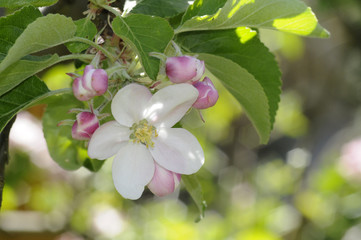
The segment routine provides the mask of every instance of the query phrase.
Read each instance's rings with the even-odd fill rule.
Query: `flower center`
[[[134,143],[141,143],[146,145],[146,147],[154,147],[154,143],[152,140],[153,136],[154,138],[158,136],[156,129],[154,126],[150,125],[146,119],[144,119],[136,123],[134,123],[130,129],[132,132],[129,137],[133,142]]]

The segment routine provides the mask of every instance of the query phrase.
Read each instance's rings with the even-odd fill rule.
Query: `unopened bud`
[[[171,82],[176,83],[195,82],[200,80],[205,71],[205,67],[204,62],[194,57],[188,56],[184,56],[172,57],[168,57],[166,61],[166,73]]]
[[[72,129],[72,136],[74,139],[81,140],[88,140],[90,139],[92,135],[99,126],[99,122],[97,117],[94,113],[88,112],[82,112],[78,114],[77,114],[75,123],[73,124]]]
[[[215,105],[217,101],[219,96],[217,91],[212,82],[208,77],[205,77],[203,81],[199,81],[193,84],[193,86],[197,89],[199,93],[198,97],[196,101],[193,105],[194,108],[199,109],[205,109],[211,107]]]
[[[90,91],[85,88],[84,87],[82,82],[82,78],[80,77],[74,79],[72,87],[74,96],[79,100],[82,101],[87,101],[94,97],[95,96],[93,91]]]
[[[106,71],[102,69],[96,69],[91,65],[87,65],[84,70],[84,75],[83,73],[82,81],[84,88],[88,90],[88,91],[92,91],[95,96],[99,96],[104,94],[107,91],[108,87],[108,77]]]
[[[154,175],[151,181],[148,185],[148,187],[153,194],[160,197],[167,195],[174,192],[174,191],[179,184],[181,179],[181,175],[168,170],[155,163],[155,168]]]
[[[106,71],[102,69],[96,69],[91,65],[87,65],[84,70],[84,72],[83,76],[78,78],[74,79],[73,86],[73,91],[74,95],[78,100],[83,101],[87,101],[93,98],[93,97],[102,95],[107,91],[108,87],[108,77]]]

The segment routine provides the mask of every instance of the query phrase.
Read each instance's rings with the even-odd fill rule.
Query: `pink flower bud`
[[[74,139],[81,140],[88,140],[90,139],[92,135],[99,126],[99,122],[97,117],[94,113],[88,112],[81,112],[76,116],[76,120],[72,127],[72,136]]]
[[[74,79],[72,87],[74,96],[79,100],[82,101],[87,101],[94,97],[95,96],[93,91],[90,91],[84,88],[82,81],[82,78],[79,77]]]
[[[196,101],[193,105],[194,108],[199,109],[205,109],[211,107],[215,105],[217,101],[219,96],[217,91],[212,82],[208,77],[205,77],[203,81],[199,81],[193,84],[193,86],[197,89],[199,93],[198,97]]]
[[[107,91],[108,85],[108,77],[106,71],[102,69],[96,69],[91,65],[87,65],[84,70],[84,75],[83,73],[82,81],[83,87],[89,91],[93,92],[94,96],[98,96],[102,95]]]
[[[167,58],[166,63],[166,73],[169,79],[174,83],[179,83],[192,82],[199,81],[205,71],[205,67],[204,62],[196,58],[189,56],[179,56],[177,57],[171,57]]]
[[[148,187],[153,194],[160,197],[167,195],[173,192],[179,184],[181,179],[181,175],[168,170],[155,163],[155,168],[154,175],[151,181],[148,185]]]

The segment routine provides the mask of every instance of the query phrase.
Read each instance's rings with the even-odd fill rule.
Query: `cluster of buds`
[[[108,87],[108,76],[105,70],[101,69],[96,69],[91,65],[87,65],[84,70],[83,75],[74,79],[72,87],[74,96],[81,101],[89,101],[94,97],[103,95],[107,91]],[[92,105],[90,111],[82,110],[77,114],[76,119],[72,126],[72,135],[73,139],[80,140],[89,140],[95,131],[100,126],[98,116],[94,113]],[[72,122],[74,120],[66,120]]]
[[[108,77],[106,71],[102,69],[96,69],[91,65],[87,65],[84,70],[84,73],[82,77],[75,78],[73,84],[73,91],[74,95],[78,100],[83,101],[87,101],[91,99],[96,96],[101,96],[107,91],[108,87]]]
[[[194,57],[185,55],[186,56],[168,57],[166,61],[166,73],[170,81],[174,83],[190,83],[197,89],[199,93],[198,98],[193,105],[194,108],[199,109],[205,109],[211,107],[215,105],[219,97],[218,93],[211,80],[207,77],[204,78],[203,81],[200,81],[205,71],[205,66],[204,62]]]

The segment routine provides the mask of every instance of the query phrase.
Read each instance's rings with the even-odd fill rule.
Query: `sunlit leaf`
[[[193,17],[198,16],[211,15],[217,12],[219,8],[223,7],[227,1],[228,0],[214,0],[210,1],[196,0],[187,10],[182,19],[182,23],[183,23]]]
[[[83,18],[74,22],[77,28],[75,35],[75,36],[85,38],[92,41],[97,33],[97,29],[94,23],[89,20],[91,19],[87,18]],[[79,53],[88,48],[89,46],[88,44],[77,42],[71,42],[66,44],[67,48],[72,52],[75,53]]]
[[[142,64],[146,72],[151,79],[155,80],[159,71],[160,60],[156,58],[148,55],[152,52],[156,52],[163,53],[173,36],[173,30],[165,19],[161,18],[138,14],[133,14],[126,18],[121,18],[117,17],[112,24],[113,29],[116,34],[132,46],[133,50],[137,52],[140,58]]]
[[[18,112],[36,102],[47,97],[51,94],[49,90],[45,84],[37,77],[33,76],[27,80],[22,83],[11,91],[5,94],[0,97],[0,133],[6,125]]]
[[[194,175],[184,175],[182,176],[182,180],[184,184],[186,189],[189,193],[194,201],[200,213],[200,215],[198,219],[196,219],[196,221],[200,221],[203,217],[204,219],[205,210],[207,206],[206,202],[204,199],[201,185],[196,176],[196,175],[192,174]]]
[[[37,7],[49,6],[54,4],[59,0],[1,0],[0,3],[0,7],[11,8],[19,8],[24,6],[31,5]]]
[[[42,17],[37,18],[35,21],[28,25],[21,35],[17,38],[13,46],[9,50],[7,55],[4,59],[0,64],[0,72],[4,71],[9,66],[28,54],[40,51],[63,43],[74,36],[76,30],[76,26],[70,18],[57,14],[49,14],[49,15]]]
[[[247,70],[236,63],[226,58],[210,54],[200,53],[199,58],[205,61],[206,67],[213,75],[217,77],[234,97],[239,101],[247,115],[255,127],[260,137],[260,143],[267,143],[270,135],[271,127],[268,99],[261,84]]]
[[[255,28],[262,28],[278,30],[305,36],[318,37],[328,37],[329,33],[318,23],[317,19],[311,9],[302,2],[298,0],[228,0],[225,5],[214,14],[206,15],[198,15],[184,22],[175,32],[178,33],[188,31],[229,29],[243,26]]]
[[[167,17],[172,17],[177,15],[187,10],[187,8],[189,5],[187,0],[141,0],[131,11],[131,13],[133,13],[149,15],[157,16],[166,18]]]
[[[257,32],[247,28],[243,27],[229,30],[210,31],[192,32],[181,34],[177,37],[177,41],[187,50],[194,53],[207,53],[223,57],[233,61],[253,75],[256,80],[260,83],[267,97],[269,105],[269,110],[271,125],[272,127],[273,125],[280,98],[281,88],[281,83],[280,79],[281,75],[278,65],[274,57],[259,39],[257,36]]]

